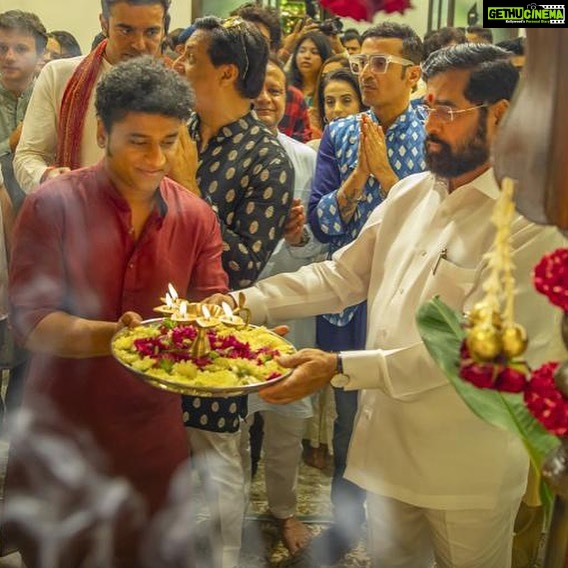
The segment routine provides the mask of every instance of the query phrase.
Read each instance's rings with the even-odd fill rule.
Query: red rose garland
[[[554,375],[559,366],[559,362],[549,362],[530,372],[530,380],[527,381],[525,375],[517,369],[507,366],[507,361],[500,356],[492,361],[479,361],[472,358],[464,339],[460,354],[460,377],[480,388],[488,388],[505,392],[522,392],[526,407],[537,420],[552,434],[559,436],[568,435],[568,398],[560,391],[555,382]],[[545,255],[534,268],[533,282],[537,291],[545,295],[553,305],[560,307],[563,311],[568,312],[568,249],[564,248]]]

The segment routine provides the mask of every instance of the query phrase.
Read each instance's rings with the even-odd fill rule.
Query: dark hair
[[[523,56],[525,53],[525,37],[516,37],[518,38],[508,40],[504,40],[497,43],[495,45],[503,49],[504,49],[510,53],[519,56]]]
[[[402,56],[418,65],[423,60],[423,44],[421,39],[415,31],[408,25],[391,22],[383,22],[367,29],[362,35],[362,42],[369,38],[393,38],[402,40]]]
[[[107,132],[110,132],[113,124],[121,120],[130,112],[137,112],[158,115],[175,118],[185,121],[189,117],[194,100],[193,94],[187,81],[174,71],[165,67],[162,62],[149,56],[143,56],[124,61],[112,66],[97,85],[95,105],[97,115],[102,121]]]
[[[81,49],[79,44],[75,37],[69,32],[62,30],[58,30],[56,31],[52,31],[51,34],[58,42],[62,48],[61,53],[61,58],[67,58],[74,57],[82,55]]]
[[[491,29],[480,26],[470,26],[466,28],[467,33],[473,34],[478,36],[483,39],[489,43],[493,43],[493,35]]]
[[[307,39],[313,41],[319,54],[323,64],[329,57],[333,55],[333,50],[329,39],[323,33],[316,31],[305,33],[297,43],[291,56],[291,66],[289,74],[290,83],[301,90],[303,83],[303,79],[297,66],[296,57],[300,48]]]
[[[312,105],[316,115],[320,121],[319,127],[322,129],[324,124],[321,118],[323,112],[321,108],[319,94],[322,81],[326,74],[325,72],[325,68],[328,64],[336,62],[340,64],[341,68],[345,69],[350,72],[350,66],[348,57],[344,53],[333,55],[324,61],[319,71],[316,82],[313,101],[313,105]]]
[[[101,0],[101,6],[102,12],[104,17],[108,19],[110,12],[112,6],[123,2],[132,5],[140,6],[143,5],[152,5],[159,4],[163,7],[164,13],[164,19],[167,14],[171,4],[171,0]],[[167,34],[167,28],[166,31]]]
[[[358,98],[360,111],[368,109],[362,100],[359,83],[357,77],[351,73],[348,69],[341,68],[332,71],[324,75],[320,81],[317,93],[318,106],[317,109],[319,121],[322,128],[325,123],[325,89],[328,84],[333,81],[340,81],[349,84],[355,92]]]
[[[47,42],[47,33],[46,29],[36,14],[19,10],[10,10],[0,14],[0,30],[15,31],[31,35],[35,39],[36,51],[39,54],[45,50]]]
[[[423,77],[427,81],[437,74],[457,69],[470,71],[469,81],[464,91],[464,96],[470,101],[477,104],[488,103],[494,103],[502,99],[510,100],[518,82],[519,74],[509,60],[510,54],[504,50],[491,44],[481,43],[466,43],[440,49],[431,54],[422,66]]]
[[[424,55],[424,60],[432,53],[438,49],[454,44],[459,44],[468,42],[463,28],[451,27],[444,27],[439,29],[430,31],[425,34],[423,43]]]
[[[280,47],[282,35],[282,29],[280,23],[278,12],[276,9],[259,5],[251,2],[240,6],[231,12],[231,15],[239,16],[243,19],[254,24],[262,24],[268,28],[270,35],[270,50],[277,51]]]
[[[179,39],[180,36],[185,29],[180,27],[181,28],[176,28],[167,34],[164,39],[164,46],[174,52],[177,46],[182,43]]]
[[[346,41],[349,41],[354,39],[358,41],[360,45],[362,42],[361,36],[358,31],[357,31],[353,29],[348,29],[347,31],[346,29],[341,39],[341,41],[344,45]]]
[[[222,20],[213,16],[207,16],[196,20],[193,24],[196,30],[204,30],[209,32],[209,43],[207,52],[212,63],[215,67],[226,64],[231,64],[236,66],[238,70],[238,76],[236,87],[239,93],[245,98],[254,99],[260,94],[263,86],[268,55],[268,47],[264,38],[255,25],[239,17],[234,18],[234,22],[230,27],[223,24],[229,20]]]

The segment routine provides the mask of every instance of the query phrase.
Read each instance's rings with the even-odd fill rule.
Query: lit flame
[[[182,301],[179,307],[179,313],[181,317],[183,317],[187,315],[187,308],[188,306],[186,301]]]
[[[173,301],[175,302],[179,297],[179,296],[177,292],[171,283],[169,283],[168,286],[168,290]]]
[[[202,312],[203,316],[207,319],[209,319],[211,318],[211,314],[207,307],[206,306],[202,306]]]
[[[165,302],[167,307],[169,308],[173,307],[174,303],[172,298],[168,291],[165,296]]]
[[[224,302],[222,302],[221,306],[225,314],[225,315],[230,317],[233,316],[233,312],[228,303]]]

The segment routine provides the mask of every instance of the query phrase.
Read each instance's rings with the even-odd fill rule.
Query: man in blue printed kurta
[[[364,33],[361,53],[350,57],[351,70],[359,76],[363,102],[370,107],[368,111],[332,122],[325,130],[320,147],[309,206],[309,222],[316,238],[329,245],[329,255],[356,238],[371,213],[386,197],[390,189],[399,179],[424,170],[424,122],[409,103],[411,91],[420,77],[420,63],[422,56],[422,42],[415,32],[406,25],[383,23],[369,29]],[[332,484],[332,500],[337,526],[312,544],[317,555],[325,554],[323,563],[335,563],[358,538],[360,525],[364,519],[364,491],[343,478],[348,448],[357,407],[357,392],[334,389],[337,413],[333,434],[334,457],[334,474]],[[323,349],[331,351],[365,348],[366,314],[363,303],[340,312],[317,317],[317,343]]]

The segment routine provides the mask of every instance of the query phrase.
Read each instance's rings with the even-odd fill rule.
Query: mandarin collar
[[[245,131],[258,124],[259,120],[255,116],[252,107],[246,114],[236,120],[221,127],[216,135],[212,139],[219,143],[228,138],[232,138],[238,134]],[[190,117],[188,124],[189,133],[195,141],[200,142],[201,139],[199,129],[201,122],[199,115],[194,111]]]
[[[104,163],[104,158],[93,167],[98,188],[108,197],[120,211],[130,212],[130,207],[122,195],[118,190],[109,175]],[[156,190],[156,207],[153,209],[161,219],[167,214],[168,208],[165,200],[163,194],[164,189],[162,180]]]

